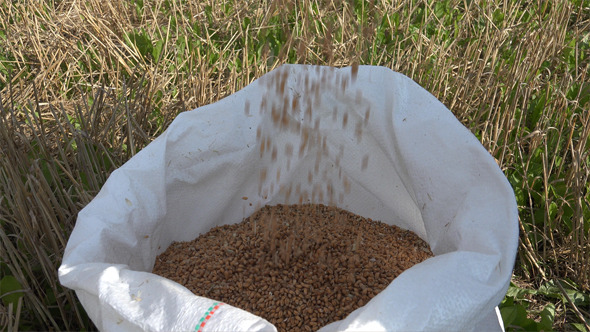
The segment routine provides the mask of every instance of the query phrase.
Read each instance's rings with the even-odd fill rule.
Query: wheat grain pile
[[[174,243],[156,259],[154,273],[180,283],[196,294],[227,303],[253,313],[266,319],[275,325],[279,331],[313,331],[333,321],[343,319],[354,310],[364,305],[406,269],[433,256],[428,245],[412,232],[359,216],[344,210],[319,204],[266,206],[238,224],[219,226],[189,242]]]

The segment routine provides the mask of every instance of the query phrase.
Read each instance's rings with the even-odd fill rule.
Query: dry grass
[[[73,293],[59,285],[56,272],[77,212],[92,199],[110,173],[162,132],[178,112],[208,104],[234,92],[284,62],[345,66],[353,63],[382,65],[408,75],[444,102],[496,158],[516,191],[520,211],[521,243],[515,274],[535,286],[550,279],[570,279],[582,290],[590,291],[590,197],[588,181],[590,174],[590,93],[589,72],[590,5],[587,0],[545,2],[505,1],[499,4],[480,1],[308,1],[212,1],[144,0],[126,1],[67,0],[61,1],[13,1],[0,3],[0,260],[0,278],[14,275],[24,295],[19,314],[16,303],[0,308],[0,328],[17,319],[20,329],[92,329]]]

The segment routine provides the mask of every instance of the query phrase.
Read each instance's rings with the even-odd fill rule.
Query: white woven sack
[[[382,67],[363,66],[338,69],[303,65],[285,65],[262,77],[240,91],[213,104],[180,114],[164,133],[112,174],[96,198],[81,211],[66,248],[59,274],[61,283],[75,291],[93,321],[102,331],[241,331],[276,330],[269,322],[243,310],[195,295],[181,285],[151,273],[156,256],[174,242],[191,240],[217,225],[237,223],[263,205],[304,201],[334,205],[360,215],[411,230],[429,243],[435,256],[405,271],[365,306],[356,310],[345,319],[324,327],[322,331],[502,330],[495,308],[503,298],[509,284],[518,242],[517,209],[512,189],[494,160],[479,142],[438,100],[407,77]]]

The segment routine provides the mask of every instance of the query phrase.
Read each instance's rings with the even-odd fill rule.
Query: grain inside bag
[[[494,160],[472,134],[434,97],[408,78],[383,67],[334,68],[297,65],[285,65],[262,77],[238,92],[213,104],[180,114],[164,133],[112,174],[95,199],[81,212],[69,240],[59,272],[61,283],[75,290],[89,315],[101,330],[149,331],[194,329],[204,319],[205,329],[246,330],[275,330],[271,323],[258,316],[230,305],[220,305],[213,299],[197,296],[179,284],[151,273],[156,257],[173,242],[191,240],[215,227],[239,222],[265,205],[311,203],[335,206],[361,216],[410,230],[428,243],[435,256],[405,271],[366,304],[343,319],[325,326],[321,330],[456,330],[501,329],[495,309],[508,287],[518,242],[517,208],[511,187]],[[292,118],[281,117],[286,106],[295,111]]]

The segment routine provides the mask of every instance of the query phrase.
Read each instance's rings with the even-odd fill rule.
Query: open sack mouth
[[[338,69],[318,66],[284,65],[262,77],[240,91],[216,103],[180,114],[164,133],[111,175],[99,194],[80,214],[67,246],[60,272],[61,283],[75,290],[93,321],[102,330],[188,330],[203,324],[203,330],[262,330],[275,328],[267,320],[228,304],[195,295],[179,284],[151,273],[157,256],[174,242],[191,240],[217,226],[236,224],[267,205],[288,204],[323,204],[411,231],[428,243],[435,256],[406,270],[364,305],[343,319],[326,326],[324,330],[472,330],[484,326],[501,329],[493,310],[503,297],[508,286],[518,243],[517,209],[512,189],[494,160],[472,134],[434,97],[408,78],[383,67],[357,66]]]

